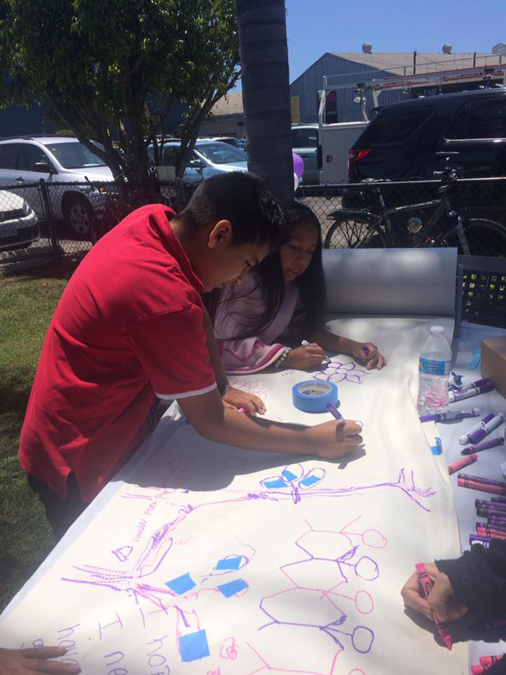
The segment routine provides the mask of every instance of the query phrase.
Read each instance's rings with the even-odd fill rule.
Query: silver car
[[[18,185],[31,185],[23,191],[23,195],[37,216],[44,218],[44,212],[38,188],[34,186],[42,177],[46,180],[53,215],[58,219],[62,218],[73,232],[80,235],[88,235],[91,218],[95,207],[104,205],[106,192],[85,183],[89,181],[108,182],[113,180],[112,172],[102,159],[88,149],[74,137],[52,136],[29,136],[0,140],[0,186]],[[61,183],[73,183],[77,185],[57,185]]]
[[[38,240],[40,236],[38,218],[26,201],[19,195],[7,190],[0,190],[0,250],[8,250],[28,247],[32,243]]]

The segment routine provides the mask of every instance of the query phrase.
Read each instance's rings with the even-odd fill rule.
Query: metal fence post
[[[41,178],[39,181],[39,188],[41,193],[46,221],[49,231],[49,238],[51,243],[51,247],[54,259],[61,257],[62,253],[60,246],[59,246],[53,214],[50,202],[48,189],[45,180]]]

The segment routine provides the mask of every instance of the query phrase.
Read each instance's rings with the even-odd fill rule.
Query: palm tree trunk
[[[248,154],[248,169],[266,181],[278,200],[285,201],[293,199],[293,163],[291,145],[291,114],[289,90],[289,73],[284,0],[236,0],[242,74],[242,91]]]

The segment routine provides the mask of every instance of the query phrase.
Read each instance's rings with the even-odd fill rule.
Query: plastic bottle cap
[[[442,335],[444,332],[444,327],[437,325],[431,327],[431,334],[436,335]]]

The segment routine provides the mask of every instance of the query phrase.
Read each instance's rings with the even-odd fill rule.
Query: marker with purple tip
[[[333,417],[337,420],[338,424],[342,424],[346,423],[344,418],[338,411],[332,403],[327,403],[326,407],[329,413],[331,413]]]

